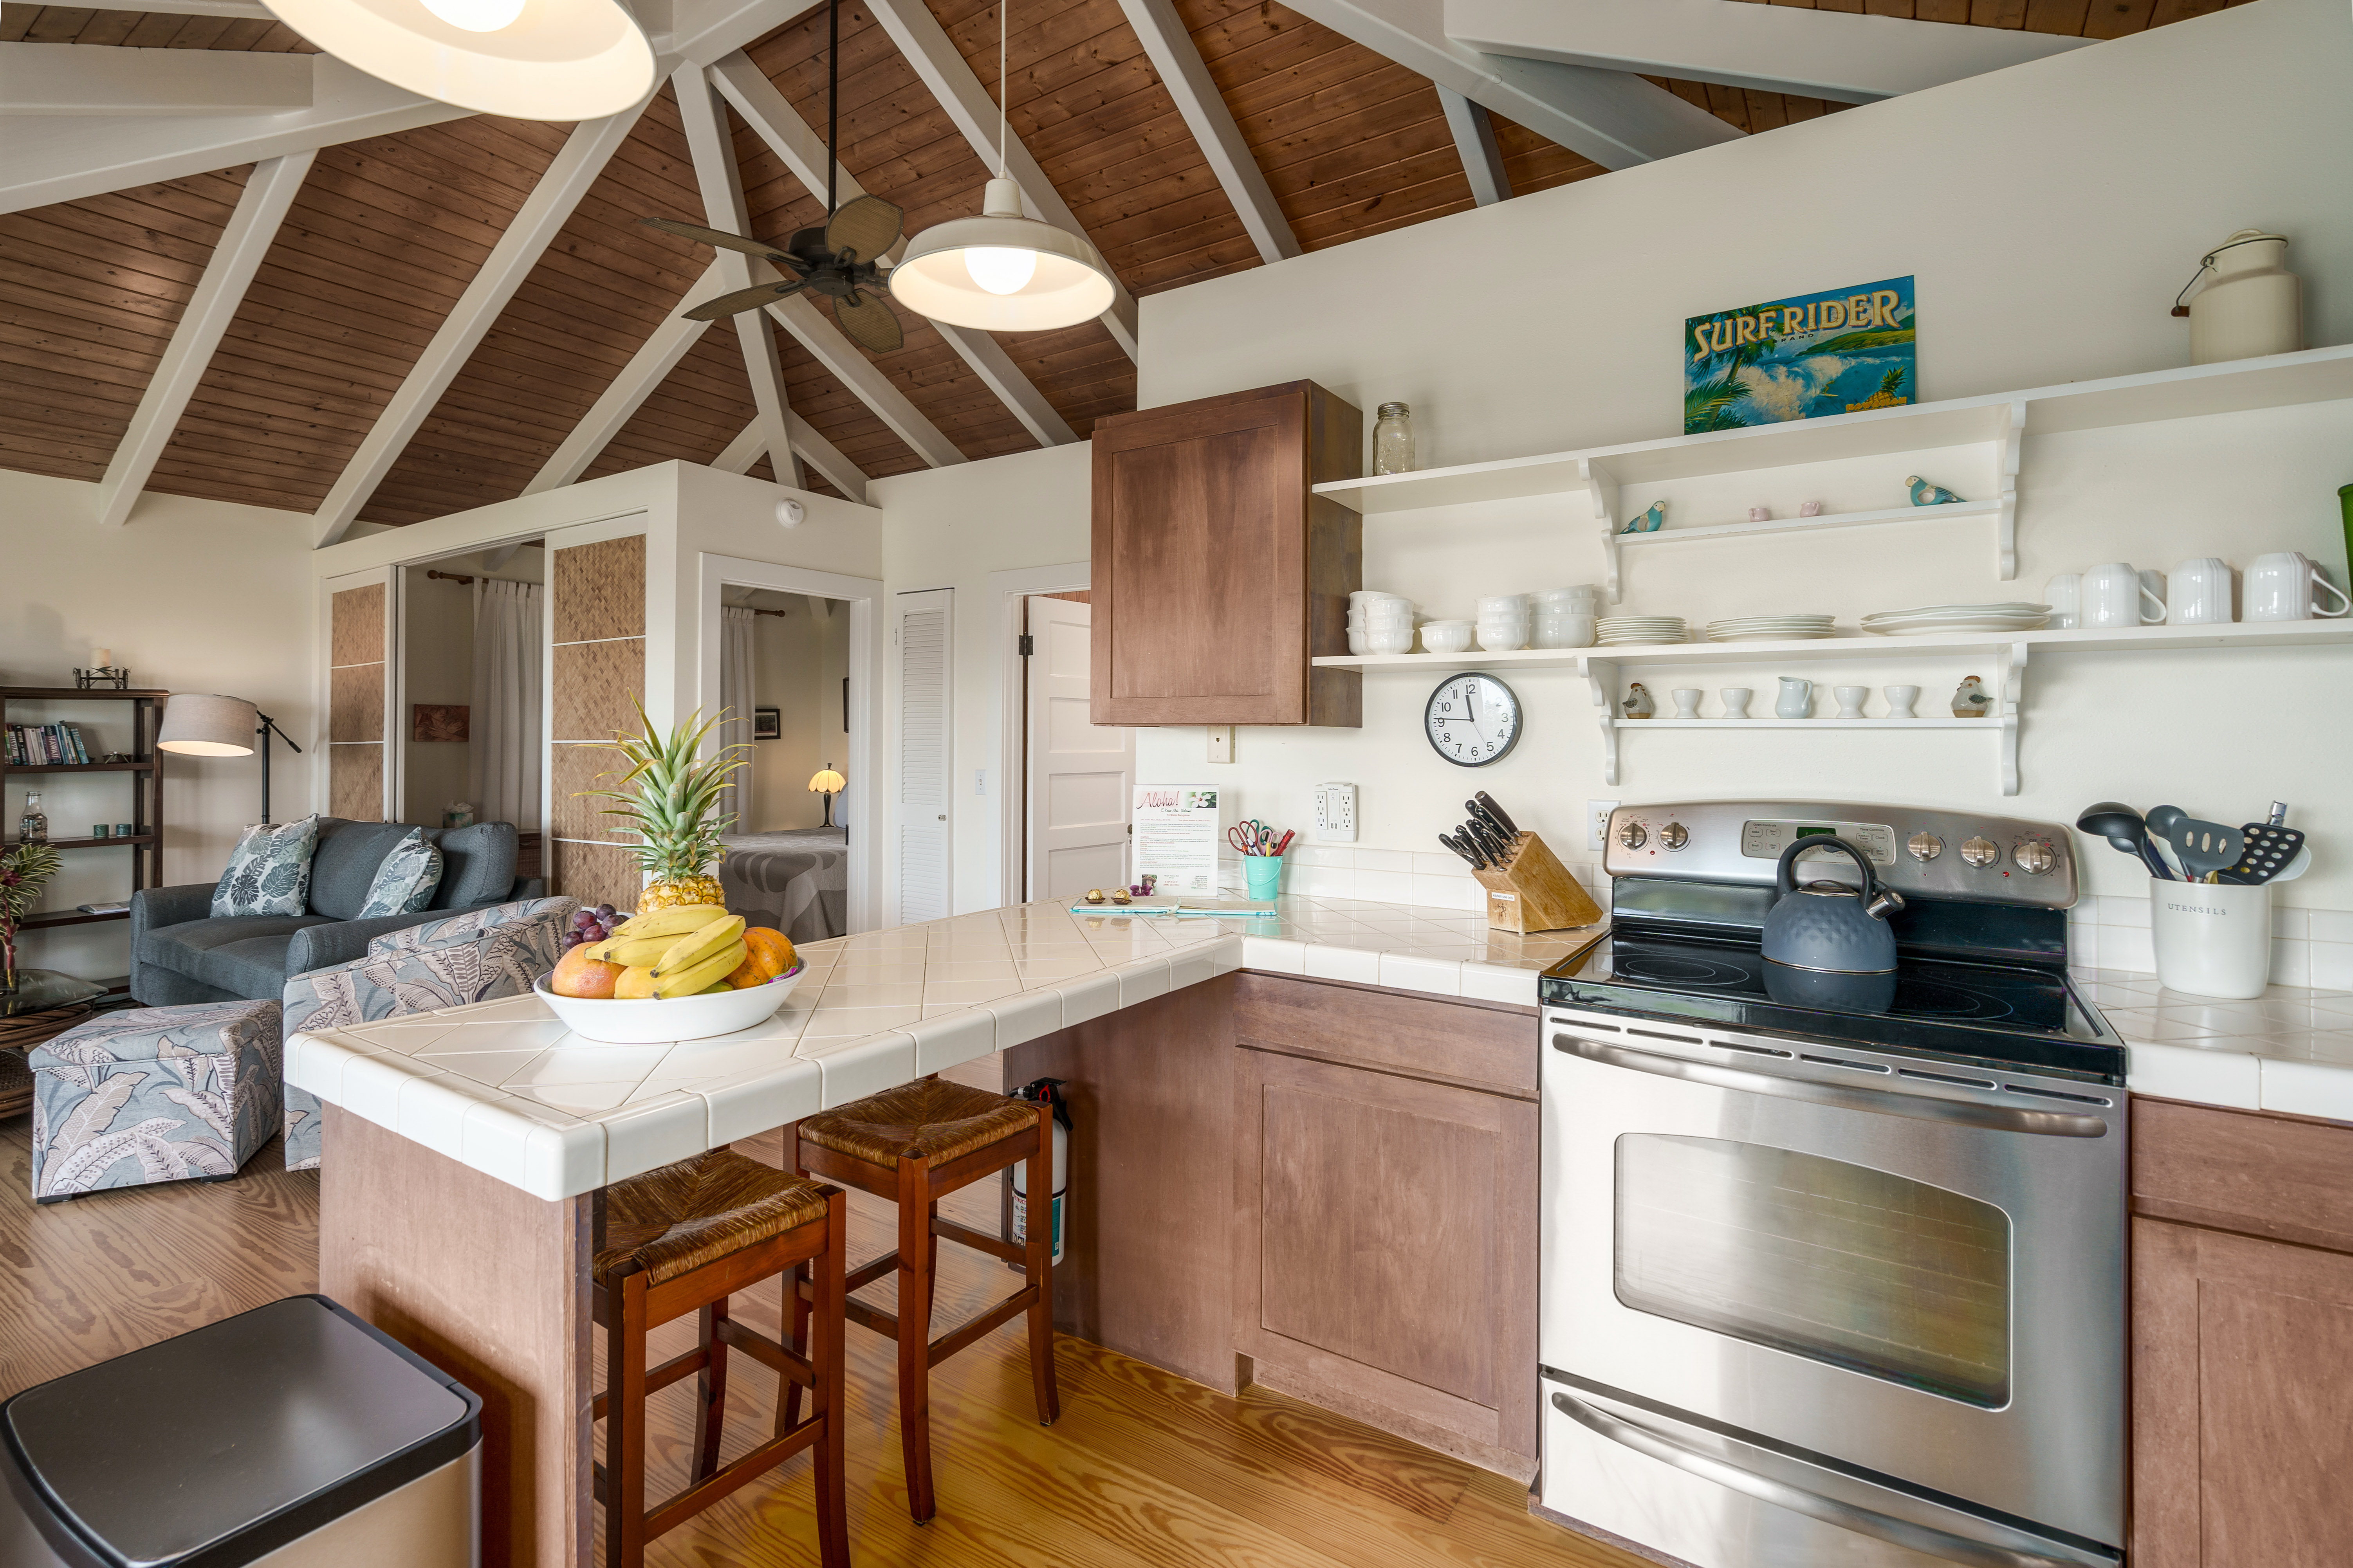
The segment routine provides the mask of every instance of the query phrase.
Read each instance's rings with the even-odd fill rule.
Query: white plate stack
[[[1603,647],[1639,646],[1685,642],[1688,637],[1686,621],[1680,616],[1623,616],[1599,618],[1596,624],[1596,643]]]
[[[1831,638],[1837,635],[1832,615],[1795,614],[1789,615],[1734,617],[1710,622],[1704,629],[1704,639],[1713,642],[1735,642]]]
[[[1860,623],[1864,632],[1879,636],[1906,636],[1967,633],[2006,633],[2042,628],[2051,617],[2051,605],[2036,603],[2007,602],[1995,604],[1932,605],[1865,616]]]

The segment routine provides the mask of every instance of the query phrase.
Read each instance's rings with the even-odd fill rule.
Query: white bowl
[[[1414,639],[1414,630],[1410,626],[1395,628],[1371,628],[1362,634],[1363,652],[1373,655],[1401,654],[1410,651]]]
[[[1595,617],[1588,615],[1546,614],[1536,616],[1533,646],[1539,648],[1567,648],[1591,646],[1597,635]]]
[[[1559,588],[1538,591],[1529,595],[1539,609],[1576,602],[1599,602],[1599,589],[1594,584],[1580,584]]]
[[[1470,649],[1474,627],[1471,622],[1458,621],[1428,621],[1421,628],[1421,639],[1426,651],[1432,654],[1455,654]]]
[[[760,987],[665,999],[605,999],[568,997],[552,992],[545,973],[534,983],[534,991],[575,1033],[586,1040],[615,1044],[647,1044],[700,1039],[734,1033],[764,1022],[772,1016],[795,989],[807,966],[797,956],[792,968]]]
[[[1518,650],[1527,646],[1529,637],[1528,630],[1525,626],[1510,630],[1498,630],[1482,625],[1477,633],[1480,646],[1482,650],[1495,652]]]
[[[1509,613],[1525,614],[1530,605],[1527,595],[1509,595],[1481,597],[1475,601],[1475,609],[1482,616],[1490,613]]]

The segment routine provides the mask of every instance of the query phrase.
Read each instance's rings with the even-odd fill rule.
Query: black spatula
[[[2186,817],[2174,824],[2169,838],[2188,880],[2203,882],[2209,875],[2232,867],[2242,858],[2245,841],[2241,830],[2211,822]]]

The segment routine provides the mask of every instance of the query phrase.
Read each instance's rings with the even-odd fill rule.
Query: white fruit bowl
[[[587,1040],[616,1044],[649,1044],[701,1039],[731,1034],[766,1021],[791,994],[807,967],[797,957],[792,967],[765,984],[752,988],[664,999],[607,999],[568,997],[551,991],[552,972],[534,982],[534,991],[574,1033]]]

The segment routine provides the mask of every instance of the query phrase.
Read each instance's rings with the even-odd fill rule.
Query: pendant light
[[[272,0],[271,11],[311,43],[355,68],[399,88],[462,108],[517,119],[566,121],[602,118],[629,109],[646,98],[657,81],[655,57],[647,37],[625,6],[615,0]]]
[[[1007,65],[1007,0],[1000,0],[1000,141],[997,175],[987,183],[981,217],[951,219],[915,235],[888,281],[892,297],[926,317],[963,328],[1010,331],[1048,330],[1073,325],[1101,315],[1113,302],[1114,288],[1109,268],[1089,240],[1046,222],[1024,216],[1019,184],[1007,174],[1007,114],[1010,86]]]

